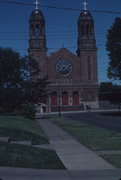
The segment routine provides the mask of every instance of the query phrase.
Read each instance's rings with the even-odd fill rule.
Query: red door
[[[79,105],[79,94],[76,90],[74,93],[73,91],[73,105]]]
[[[57,106],[58,102],[57,104],[57,93],[56,92],[52,92],[51,95],[51,106]]]
[[[68,106],[68,92],[63,92],[62,95],[62,105],[66,106],[67,104]]]

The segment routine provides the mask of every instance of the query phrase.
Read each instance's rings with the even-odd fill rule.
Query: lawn
[[[14,141],[14,140],[17,141],[22,140],[20,141],[31,140],[32,142],[32,144],[48,144],[48,140],[46,136],[43,132],[41,128],[39,126],[36,121],[32,120],[19,116],[1,116],[0,114],[0,137],[10,137],[10,139]]]
[[[97,127],[84,123],[79,122],[81,123],[76,122],[72,123],[66,122],[56,122],[57,126],[58,125],[70,133],[79,141],[85,145],[89,148],[93,150],[121,150],[121,133],[119,133],[112,131]]]
[[[0,166],[5,167],[18,167],[29,168],[46,169],[65,169],[64,165],[62,164],[55,151],[51,150],[39,149],[27,146],[21,145],[11,144],[0,142]]]
[[[121,153],[120,155],[118,154],[112,154],[108,155],[110,154],[104,154],[106,155],[101,155],[102,159],[103,158],[107,161],[112,164],[117,168],[121,168]]]

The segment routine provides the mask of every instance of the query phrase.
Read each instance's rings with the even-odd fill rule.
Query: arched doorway
[[[57,106],[58,102],[57,104],[57,92],[55,91],[51,93],[51,106]]]
[[[66,105],[70,104],[68,102],[68,92],[64,91],[65,92],[62,92],[61,96],[62,94],[62,105],[66,106]]]
[[[79,105],[79,92],[78,91],[74,91],[73,94],[73,105]]]

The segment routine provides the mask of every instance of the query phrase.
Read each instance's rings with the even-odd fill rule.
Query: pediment
[[[55,59],[56,58],[63,59],[67,58],[65,59],[80,59],[80,58],[67,49],[66,48],[62,48],[60,49],[56,52],[51,53],[49,57],[50,59],[54,58]]]

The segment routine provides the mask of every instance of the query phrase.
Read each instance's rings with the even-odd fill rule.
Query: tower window
[[[85,34],[84,33],[84,29],[82,24],[81,26],[81,35]]]
[[[30,30],[30,35],[33,36],[34,36],[35,32],[34,30],[34,26],[32,24]]]
[[[91,80],[91,63],[90,56],[88,56],[87,61],[87,66],[88,76],[88,80]]]
[[[86,28],[86,34],[89,35],[89,25],[87,23]]]
[[[38,42],[37,41],[36,48],[41,48],[41,44],[42,43]]]
[[[37,23],[35,30],[36,39],[37,38],[39,38],[39,33],[40,33],[39,29],[39,25]]]

